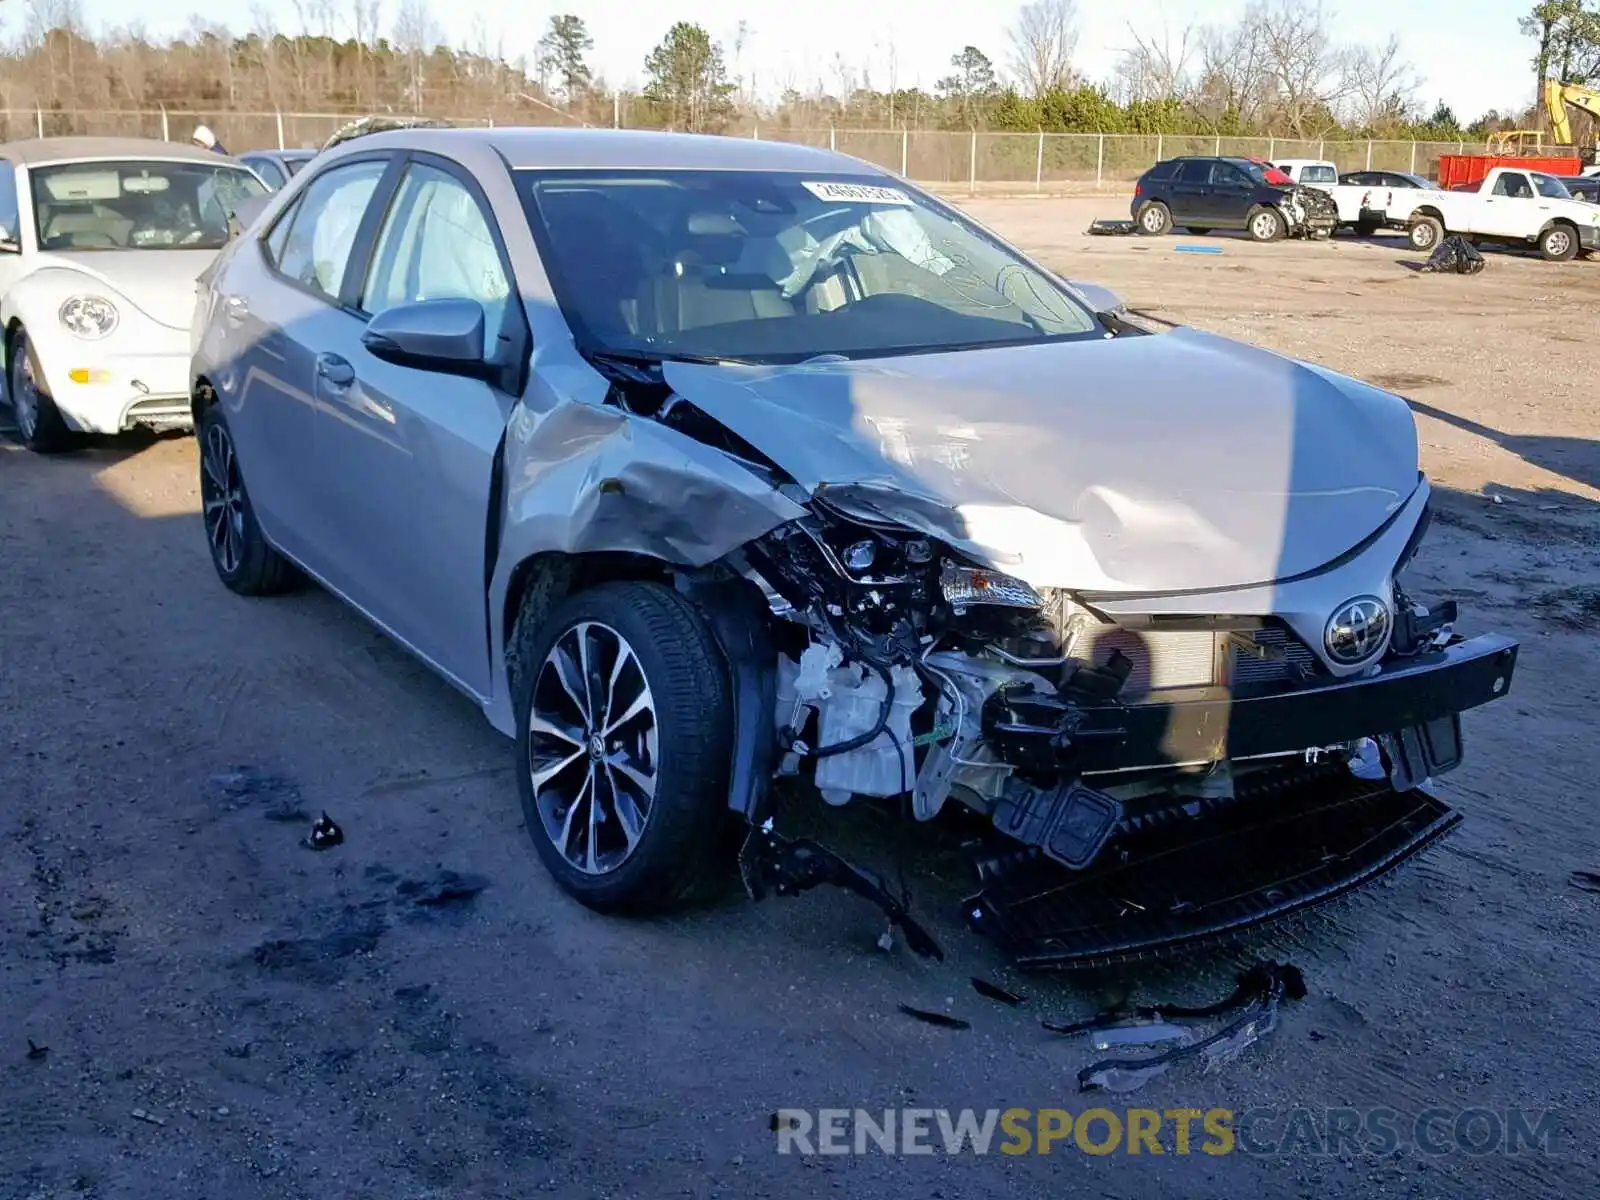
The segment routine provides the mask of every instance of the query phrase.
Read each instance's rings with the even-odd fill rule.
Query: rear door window
[[[1212,178],[1213,163],[1208,160],[1190,160],[1183,163],[1178,175],[1178,181],[1185,184],[1198,185],[1205,185],[1210,183]]]
[[[17,187],[14,166],[8,161],[0,158],[0,240],[8,240],[16,244],[20,238],[20,222]]]
[[[287,278],[332,300],[338,299],[358,229],[370,199],[388,164],[386,160],[367,160],[332,168],[311,181],[295,206],[288,232],[277,260],[278,271]],[[277,229],[269,238],[269,244],[276,239]]]

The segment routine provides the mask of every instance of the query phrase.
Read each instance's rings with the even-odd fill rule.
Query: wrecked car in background
[[[914,824],[969,811],[988,828],[968,916],[1029,967],[1101,962],[1236,928],[1355,887],[1427,845],[1459,820],[1425,785],[1461,759],[1460,713],[1507,693],[1518,647],[1499,635],[1457,636],[1453,602],[1425,605],[1402,581],[1426,527],[1429,496],[1406,403],[1358,381],[1193,329],[1157,334],[1100,288],[1066,284],[931,196],[849,158],[780,143],[610,131],[410,131],[374,134],[324,152],[222,257],[201,295],[193,380],[206,534],[219,577],[239,594],[279,592],[305,572],[341,595],[475,701],[516,746],[517,781],[531,839],[559,884],[595,909],[636,911],[671,904],[727,865],[729,815],[746,826],[738,862],[751,892],[790,894],[831,882],[873,899],[922,954],[939,951],[880,880],[820,844],[786,837],[773,780],[804,776],[828,806],[883,801]]]
[[[1137,180],[1129,210],[1141,233],[1152,236],[1168,233],[1179,225],[1200,236],[1217,229],[1243,229],[1254,241],[1267,242],[1288,238],[1330,238],[1340,221],[1339,209],[1330,195],[1318,186],[1297,183],[1276,167],[1246,158],[1185,156],[1157,162]]]

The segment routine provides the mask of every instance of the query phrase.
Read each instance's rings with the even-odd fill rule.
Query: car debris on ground
[[[1119,1092],[1134,1090],[1180,1061],[1201,1057],[1209,1069],[1232,1058],[1275,1028],[1278,1006],[1283,999],[1300,1000],[1307,994],[1303,974],[1294,965],[1262,961],[1240,975],[1234,992],[1214,1004],[1196,1007],[1162,1004],[1136,1007],[1131,1012],[1112,1010],[1087,1020],[1067,1025],[1043,1023],[1045,1029],[1064,1035],[1089,1034],[1091,1047],[1099,1052],[1117,1047],[1150,1046],[1176,1043],[1173,1048],[1144,1058],[1111,1058],[1092,1063],[1078,1073],[1079,1091],[1104,1090]],[[1240,1015],[1226,1026],[1202,1037],[1191,1027],[1172,1024],[1173,1020],[1206,1020],[1241,1010]]]

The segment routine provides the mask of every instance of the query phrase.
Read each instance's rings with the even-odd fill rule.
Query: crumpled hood
[[[870,360],[827,359],[790,367],[741,367],[668,362],[664,376],[673,389],[771,458],[807,489],[858,515],[882,517],[944,540],[1036,585],[1125,593],[1207,590],[1270,582],[1317,569],[1358,545],[1400,507],[1419,482],[1415,424],[1404,400],[1358,381],[1214,335],[1181,328],[1167,334]]]
[[[156,322],[170,328],[188,331],[194,313],[197,278],[215,260],[219,250],[147,249],[128,251],[102,250],[39,254],[36,270],[51,269],[70,271],[85,277],[85,292],[102,291],[117,304],[130,303]]]

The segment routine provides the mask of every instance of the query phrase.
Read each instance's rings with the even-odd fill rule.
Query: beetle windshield
[[[228,241],[228,218],[240,201],[267,193],[253,174],[237,166],[202,162],[129,160],[84,162],[32,167],[29,173],[39,249],[50,251],[169,249],[220,249]]]
[[[1091,313],[1061,283],[940,203],[886,178],[705,170],[521,173],[523,197],[563,313],[579,338],[593,348],[667,357],[682,356],[785,362],[828,354],[869,357],[1104,336]]]

